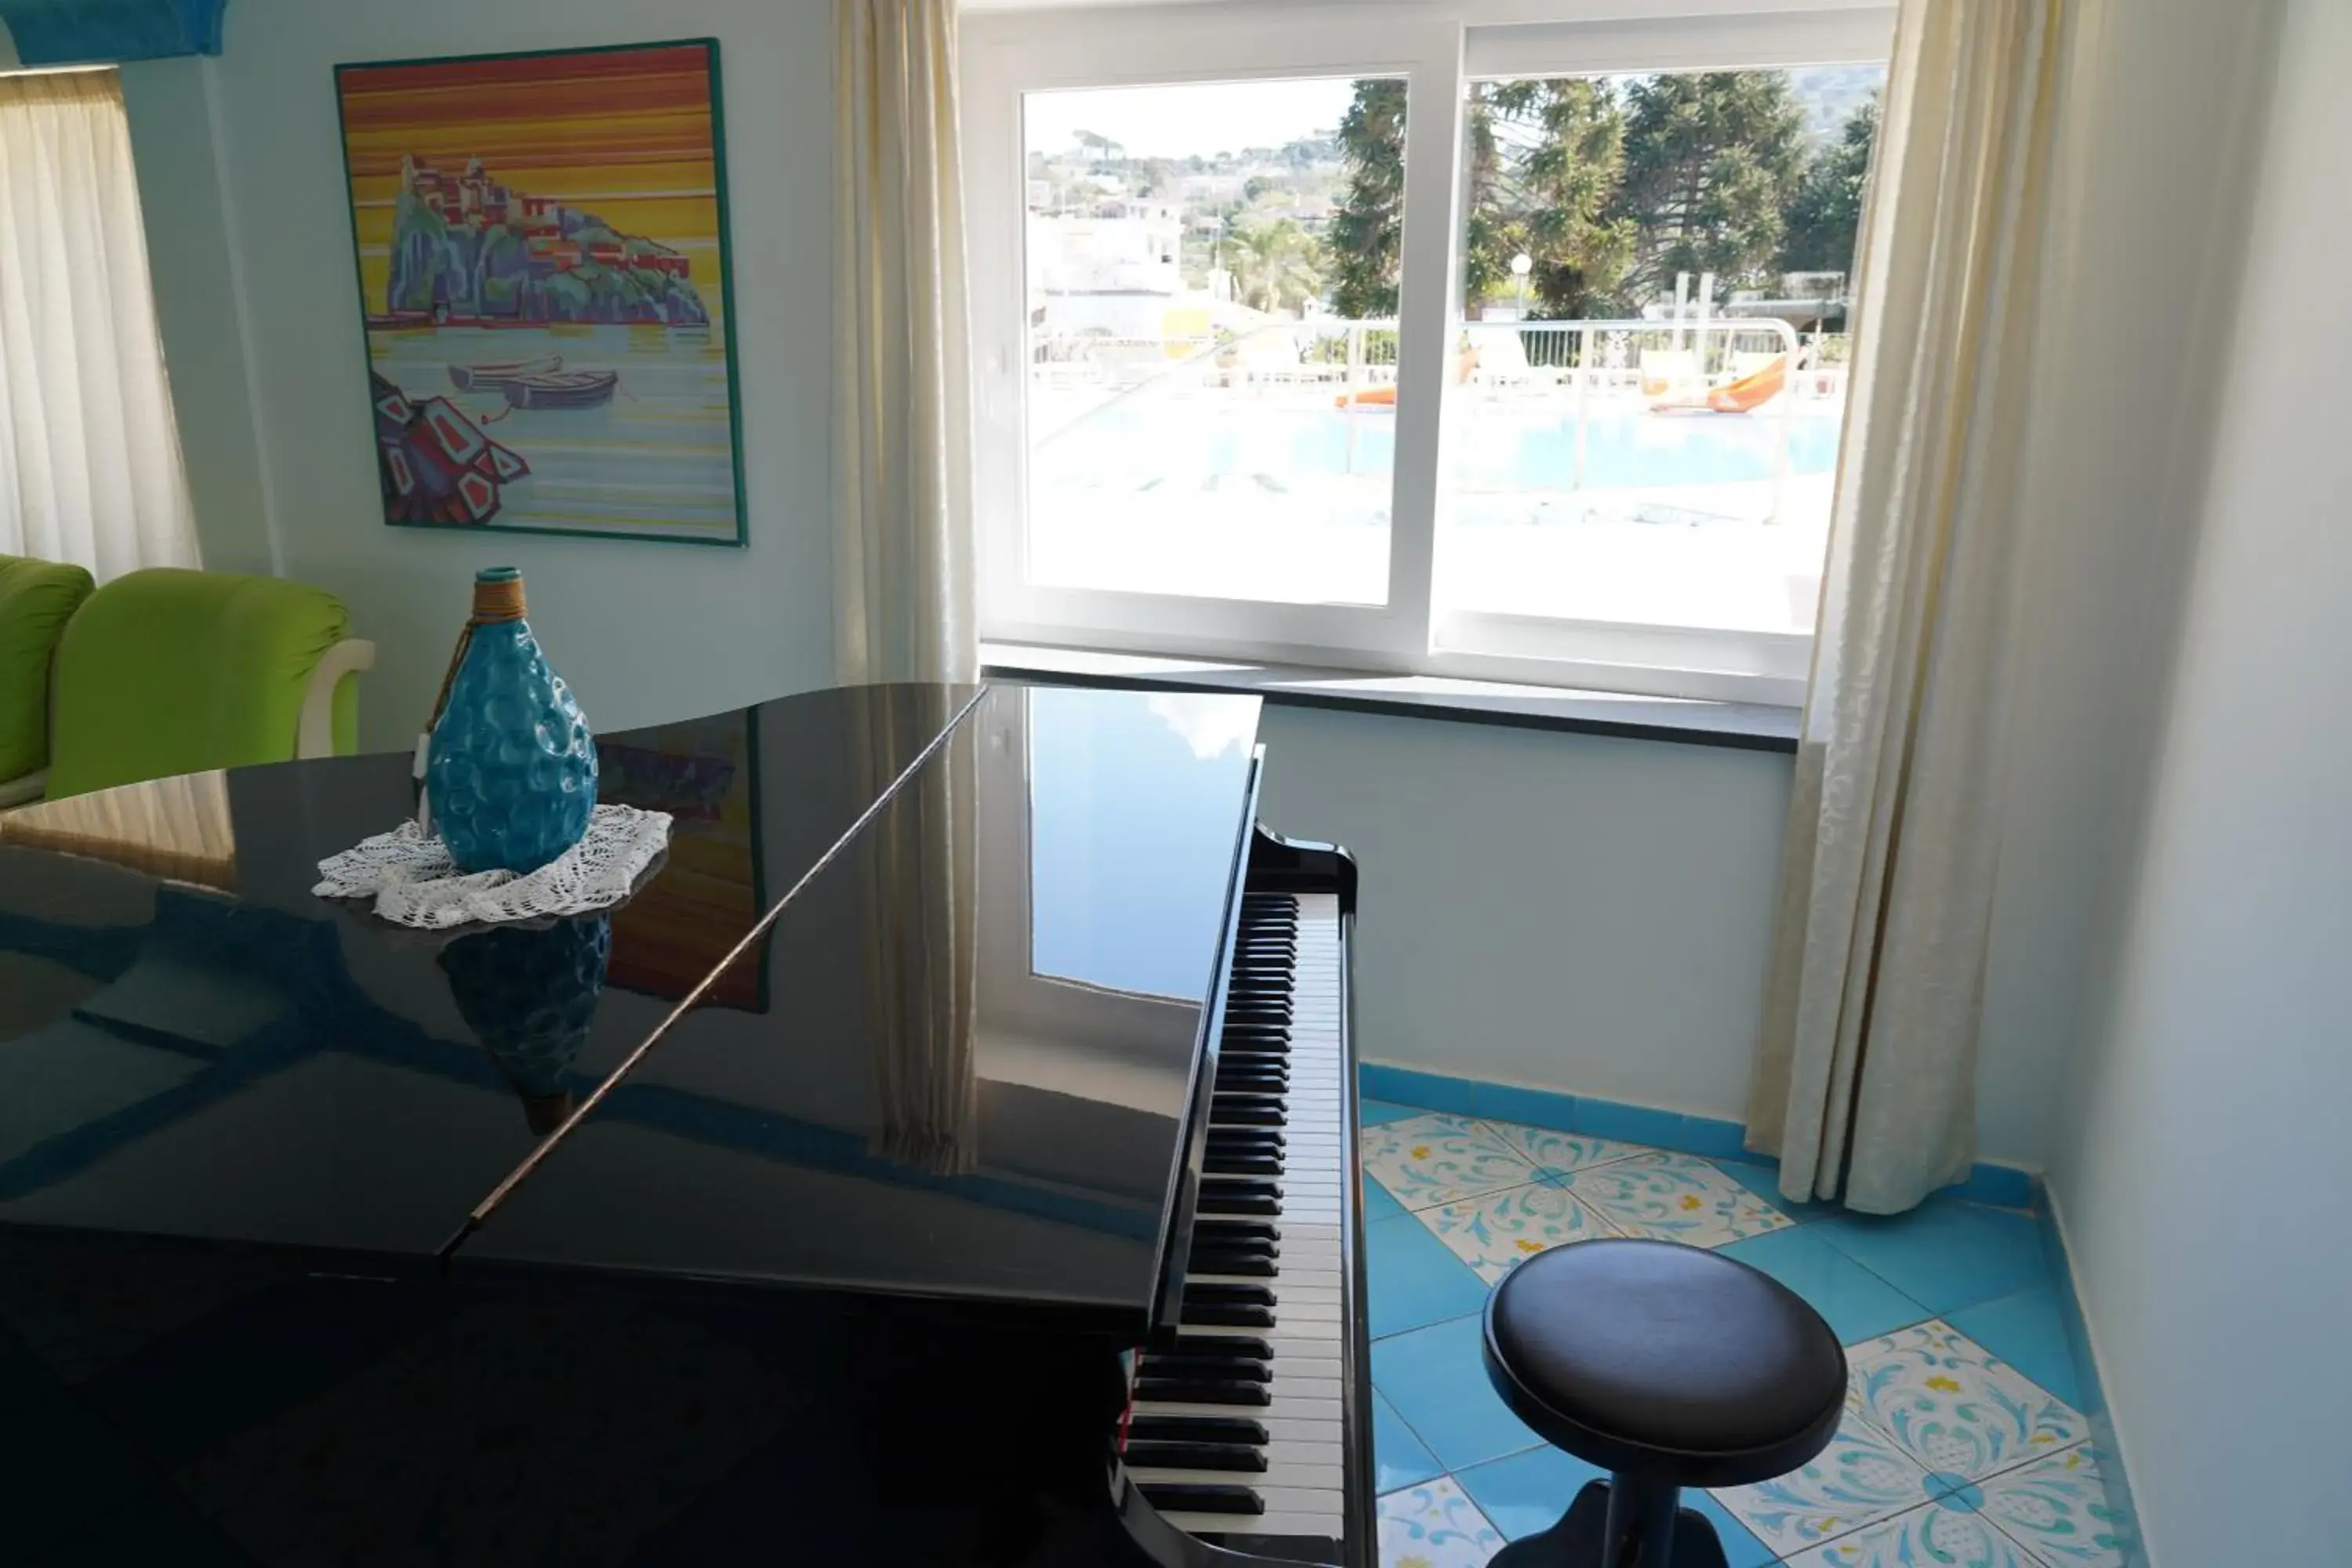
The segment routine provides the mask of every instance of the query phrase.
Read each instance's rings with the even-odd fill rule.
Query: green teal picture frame
[[[743,391],[737,334],[733,219],[727,171],[727,99],[717,37],[349,62],[334,68],[354,279],[360,292],[360,344],[367,365],[384,527],[745,548],[751,542],[751,507],[743,480]],[[373,255],[398,250],[401,223],[413,209],[400,200],[362,200],[362,181],[383,181],[376,126],[354,134],[354,89],[396,89],[390,73],[448,73],[467,69],[581,64],[581,81],[616,69],[627,54],[698,54],[698,66],[669,70],[682,92],[700,86],[708,104],[711,249],[718,262],[718,322],[708,322],[708,298],[691,277],[696,239],[674,247],[649,235],[622,233],[600,215],[572,207],[559,195],[535,195],[506,185],[479,154],[453,179],[436,163],[423,163],[402,196],[430,184],[437,196],[459,191],[467,217],[520,208],[530,282],[551,292],[540,254],[552,257],[552,271],[595,284],[615,277],[637,297],[629,307],[663,310],[703,307],[703,321],[536,317],[518,309],[490,316],[481,300],[468,319],[445,314],[439,300],[428,310],[396,311],[390,287],[372,288]],[[692,463],[699,484],[676,486],[672,501],[650,462],[632,469],[641,440],[665,438],[660,411],[693,405],[706,437],[725,437],[722,461],[700,448],[674,461]],[[628,358],[615,368],[580,369],[562,344],[580,334],[628,334]],[[686,393],[668,393],[669,373],[694,355],[679,355],[677,329],[707,329],[719,363],[697,369]],[[509,488],[553,470],[574,499],[552,510],[514,510]],[[449,479],[455,492],[436,516],[407,496],[394,496],[404,469],[420,489]],[[386,376],[379,363],[379,333],[408,340],[401,376]],[[362,207],[393,209],[393,247],[375,245],[362,221]],[[582,197],[613,210],[618,205],[697,199],[669,193]],[[510,433],[508,416],[520,425],[575,426],[547,438]],[[708,389],[724,388],[724,422],[708,418]],[[593,524],[571,508],[610,508],[614,522]],[[446,384],[430,380],[424,360],[446,360]],[[674,525],[644,513],[667,510],[695,517]],[[624,437],[599,437],[614,417],[625,422]],[[727,484],[727,504],[709,503],[719,477]],[[669,344],[666,351],[646,353],[655,331]],[[488,517],[469,515],[487,490]],[[472,342],[447,334],[483,331]],[[639,414],[652,394],[654,414]],[[574,115],[577,123],[593,122],[591,115]]]

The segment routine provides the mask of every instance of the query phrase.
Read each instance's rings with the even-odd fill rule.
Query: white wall
[[[2352,103],[2340,80],[2352,51],[2352,12],[2336,0],[2289,0],[2277,99],[2246,252],[2250,260],[2195,573],[2145,831],[2111,909],[2113,971],[2090,1005],[2051,1173],[2153,1561],[2166,1568],[2345,1562],[2338,1433],[2352,1379],[2339,1345],[2352,1289],[2352,1253],[2327,1211],[2352,1174],[2352,462],[2335,358],[2352,335],[2352,306],[2314,269],[2352,243],[2343,181],[2352,160]]]
[[[535,627],[597,726],[614,729],[827,683],[833,668],[828,542],[832,64],[831,0],[240,0],[229,9],[223,57],[140,65],[124,73],[166,344],[207,561],[218,566],[278,571],[338,593],[382,658],[362,689],[362,742],[401,745],[425,719],[469,599],[468,578],[478,566],[511,563],[525,573]],[[700,37],[720,38],[732,200],[734,289],[751,545],[748,550],[386,528],[378,506],[332,66],[348,61]]]
[[[2193,542],[2238,276],[2248,195],[2273,58],[2271,0],[2221,7],[2199,0],[2084,0],[2062,61],[2056,212],[2043,276],[2032,450],[2021,503],[2032,516],[2009,733],[2001,856],[1990,930],[1980,1062],[1981,1119],[2021,1147],[2042,1152],[2056,1133],[2063,1071],[2078,1031],[2083,973],[2096,963],[2094,911],[2144,812],[2145,780],[2179,622],[2180,585]]]

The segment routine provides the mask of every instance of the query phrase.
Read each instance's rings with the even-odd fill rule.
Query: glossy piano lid
[[[977,712],[789,908],[747,959],[776,1002],[766,1014],[701,1010],[681,1021],[488,1216],[455,1256],[457,1273],[552,1265],[715,1280],[852,1289],[1066,1309],[1107,1326],[1141,1326],[1150,1307],[1202,1016],[1215,981],[1231,879],[1247,848],[1256,698],[992,686]]]
[[[600,736],[603,796],[672,811],[677,819],[669,853],[624,910],[531,929],[417,933],[311,896],[318,860],[394,826],[415,809],[407,756],[384,754],[240,769],[119,789],[0,816],[0,1223],[264,1242],[427,1259],[493,1187],[702,980],[972,700],[977,688],[900,686],[820,691],[683,723]],[[743,969],[712,987],[710,1016],[763,1017],[778,999],[762,974]]]

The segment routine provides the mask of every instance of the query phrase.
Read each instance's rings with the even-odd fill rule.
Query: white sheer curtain
[[[1905,0],[1863,245],[1855,368],[1811,693],[1798,760],[1762,1054],[1750,1101],[1748,1144],[1782,1159],[1781,1191],[1791,1198],[1836,1197],[1867,1212],[1898,1213],[1967,1172],[1973,1155],[1975,1069],[2002,773],[2000,742],[2023,519],[2018,513],[2038,274],[2051,204],[2059,54],[2072,0]]]
[[[0,552],[82,564],[102,581],[141,566],[197,564],[195,532],[154,310],[141,205],[119,78],[107,70],[0,76]]]
[[[968,293],[957,104],[957,48],[954,0],[838,0],[835,243],[835,616],[839,679],[845,682],[895,679],[969,680],[977,674]]]

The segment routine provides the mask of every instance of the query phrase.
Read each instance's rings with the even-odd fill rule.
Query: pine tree
[[[1516,164],[1517,188],[1507,195],[1517,214],[1508,224],[1489,216],[1496,228],[1513,230],[1533,265],[1529,281],[1542,318],[1578,319],[1601,313],[1633,258],[1636,227],[1631,219],[1611,211],[1624,173],[1625,121],[1608,82],[1588,78],[1510,81],[1493,88],[1488,106],[1494,116],[1531,125],[1537,139]],[[1468,262],[1475,262],[1479,212],[1474,201]],[[1499,208],[1506,197],[1498,191],[1490,204]],[[1507,272],[1509,252],[1499,262]]]
[[[1627,89],[1623,181],[1612,216],[1631,220],[1635,229],[1633,260],[1619,289],[1620,307],[1631,310],[1671,294],[1677,272],[1714,272],[1725,289],[1762,285],[1783,248],[1784,216],[1803,174],[1802,113],[1780,71],[1736,71],[1654,76],[1633,80]]]
[[[1839,138],[1822,146],[1813,154],[1789,206],[1780,266],[1783,271],[1848,272],[1852,269],[1878,117],[1875,100],[1862,105],[1846,120]]]
[[[1394,316],[1397,311],[1402,207],[1405,82],[1393,79],[1366,79],[1354,83],[1354,98],[1339,127],[1339,140],[1347,169],[1347,186],[1326,236],[1335,310],[1341,317],[1359,319]]]

